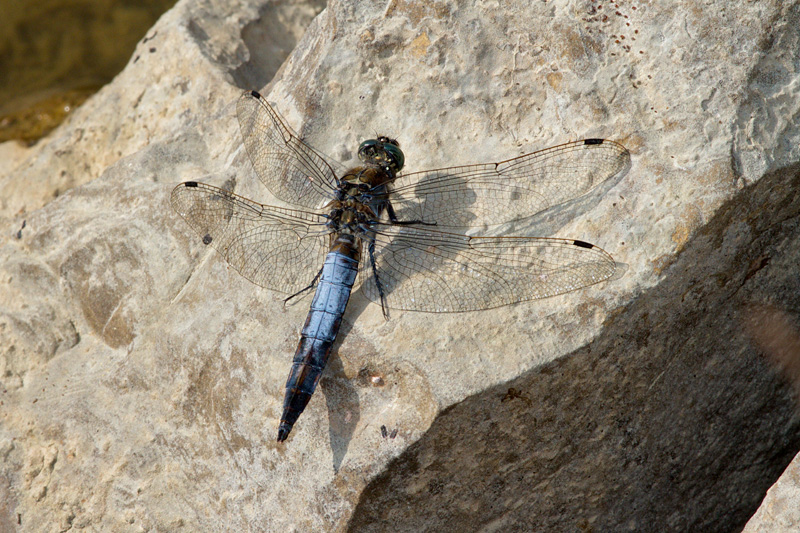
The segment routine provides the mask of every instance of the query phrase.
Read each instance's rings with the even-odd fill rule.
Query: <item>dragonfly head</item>
[[[373,164],[389,170],[393,173],[399,172],[403,168],[404,162],[404,155],[399,146],[399,142],[384,136],[380,136],[376,139],[372,139],[362,142],[359,147],[358,154],[359,159],[364,162]]]

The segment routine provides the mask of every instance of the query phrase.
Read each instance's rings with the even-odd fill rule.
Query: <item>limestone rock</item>
[[[791,386],[762,353],[745,326],[753,304],[796,311],[800,140],[797,48],[800,26],[799,4],[767,0],[731,6],[720,1],[680,10],[673,5],[577,3],[332,2],[309,24],[320,4],[184,0],[164,16],[140,44],[126,69],[49,137],[28,151],[1,146],[0,181],[3,187],[0,286],[0,403],[0,524],[34,532],[87,528],[106,531],[323,530],[583,529],[588,530],[741,528],[800,447],[800,429]],[[612,190],[553,234],[599,244],[627,267],[618,280],[549,300],[460,315],[395,312],[389,322],[363,296],[353,295],[339,342],[318,390],[285,445],[274,442],[286,376],[309,299],[284,307],[280,295],[253,286],[207,249],[168,205],[171,188],[182,180],[203,180],[265,203],[275,202],[256,178],[241,144],[233,105],[242,89],[260,89],[304,139],[338,160],[349,161],[360,141],[378,131],[401,139],[408,171],[502,159],[569,140],[605,136],[630,148],[634,166]]]

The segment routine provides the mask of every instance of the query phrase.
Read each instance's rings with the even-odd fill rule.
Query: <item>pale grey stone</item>
[[[769,303],[790,313],[798,308],[797,247],[798,181],[798,61],[789,49],[800,34],[798,3],[604,4],[597,2],[335,2],[308,24],[321,5],[183,0],[148,33],[125,70],[48,138],[29,150],[0,146],[3,230],[0,242],[0,332],[2,379],[0,442],[0,526],[22,522],[21,530],[178,531],[447,530],[606,530],[731,529],[742,526],[800,446],[800,430],[790,387],[760,354],[745,332],[748,305]],[[616,139],[632,150],[633,166],[618,184],[554,234],[596,243],[626,266],[618,280],[540,302],[457,316],[394,312],[390,321],[357,293],[345,315],[342,335],[316,394],[285,444],[274,443],[286,376],[309,299],[284,307],[281,295],[252,286],[205,247],[167,203],[173,185],[188,179],[229,186],[257,201],[273,202],[242,151],[234,104],[243,89],[260,89],[304,139],[342,162],[352,159],[359,141],[378,132],[399,137],[409,170],[498,160],[569,140],[596,136]]]
[[[794,458],[779,479],[769,490],[764,500],[758,510],[748,522],[742,533],[791,533],[800,530],[800,454]]]

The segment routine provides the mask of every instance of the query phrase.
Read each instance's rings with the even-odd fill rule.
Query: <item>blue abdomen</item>
[[[358,270],[359,261],[337,250],[328,253],[294,359],[292,367],[286,386],[283,414],[281,420],[278,437],[279,442],[286,439],[294,424],[312,396],[330,354],[331,347],[338,333],[341,322]]]

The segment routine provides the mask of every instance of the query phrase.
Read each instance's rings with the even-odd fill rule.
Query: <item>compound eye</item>
[[[393,144],[386,143],[382,145],[385,151],[393,161],[393,167],[395,172],[399,171],[403,168],[404,164],[404,155],[401,149],[397,146]]]
[[[366,140],[361,143],[358,150],[358,156],[360,160],[365,161],[369,158],[374,155],[376,149],[379,144],[378,140],[372,139]]]

